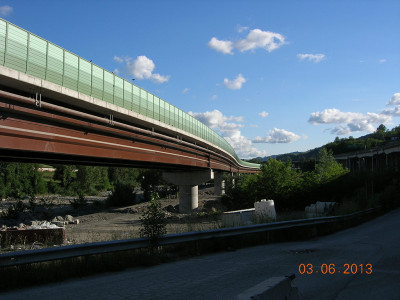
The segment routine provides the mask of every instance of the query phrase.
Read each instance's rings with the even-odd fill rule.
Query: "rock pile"
[[[51,223],[60,227],[62,227],[69,224],[79,224],[79,219],[74,219],[73,216],[69,215],[64,216],[66,217],[58,216],[56,216],[56,217],[52,219]]]

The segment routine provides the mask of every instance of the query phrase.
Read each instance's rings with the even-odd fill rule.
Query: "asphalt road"
[[[237,295],[251,287],[271,277],[286,275],[293,272],[296,276],[294,283],[298,288],[301,299],[400,299],[400,208],[367,223],[327,236],[303,242],[293,242],[273,244],[202,256],[147,268],[137,268],[115,273],[110,273],[14,291],[0,295],[1,300],[12,299],[135,299],[235,299]],[[313,264],[313,273],[300,275],[299,264]],[[331,265],[331,274],[324,274],[326,265]],[[353,275],[351,268],[347,269],[350,274],[344,274],[347,268],[345,264],[353,265]],[[361,263],[363,268],[363,274],[361,274]],[[310,267],[305,269],[310,273]],[[357,265],[357,270],[353,264]]]

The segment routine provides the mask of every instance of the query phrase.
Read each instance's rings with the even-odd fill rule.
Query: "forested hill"
[[[312,161],[316,161],[318,157],[318,154],[321,148],[325,148],[329,151],[332,151],[332,155],[362,150],[366,150],[396,141],[400,142],[400,125],[388,130],[382,123],[375,132],[358,138],[354,138],[351,136],[347,138],[342,138],[336,137],[334,141],[320,147],[304,152],[296,152],[278,155],[263,157],[258,157],[249,161],[259,163],[266,161],[271,158],[274,158],[281,161],[303,162]]]

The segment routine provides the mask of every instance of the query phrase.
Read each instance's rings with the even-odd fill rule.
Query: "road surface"
[[[95,300],[104,299],[235,299],[238,294],[271,277],[287,275],[293,273],[297,276],[293,283],[298,287],[300,299],[400,299],[400,208],[369,222],[331,235],[302,242],[292,242],[272,244],[197,257],[147,268],[136,268],[116,273],[109,273],[42,286],[29,288],[0,294],[0,299],[75,299]],[[313,264],[313,274],[299,274],[299,264]],[[357,273],[353,265],[354,276],[348,269],[350,274],[344,274],[347,268],[346,264],[357,264]],[[321,274],[326,270],[324,265],[335,264],[330,268],[335,274]],[[363,275],[359,265],[363,264]],[[370,268],[371,263],[372,273],[368,275]]]

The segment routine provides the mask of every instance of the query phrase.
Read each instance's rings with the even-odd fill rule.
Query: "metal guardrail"
[[[139,238],[137,239],[130,239],[114,241],[65,246],[51,248],[5,253],[0,255],[0,267],[5,267],[63,259],[84,256],[139,249],[148,247],[148,238]],[[354,213],[342,216],[337,216],[279,222],[244,226],[232,228],[227,228],[203,231],[199,232],[190,232],[186,233],[165,235],[161,240],[160,245],[170,245],[201,240],[216,239],[263,232],[273,231],[281,229],[292,229],[300,227],[321,224],[326,224],[334,222],[349,220],[372,213],[376,209],[372,208],[367,210]]]

